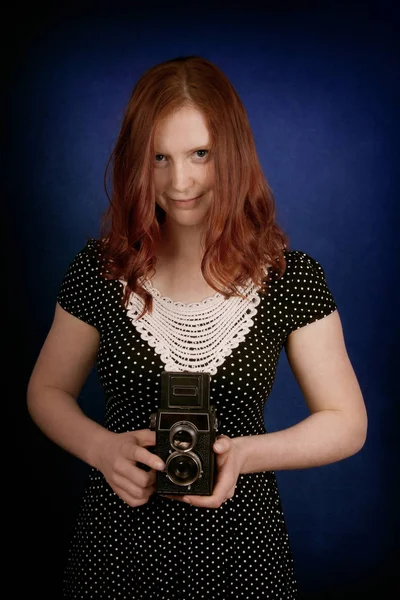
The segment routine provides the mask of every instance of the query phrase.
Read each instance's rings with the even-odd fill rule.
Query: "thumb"
[[[214,444],[214,451],[215,451],[220,454],[229,451],[231,444],[230,438],[224,435],[219,435]]]

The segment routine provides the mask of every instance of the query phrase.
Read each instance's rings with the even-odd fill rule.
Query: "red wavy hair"
[[[210,153],[214,161],[214,201],[207,217],[204,240],[205,250],[201,265],[203,277],[212,288],[228,297],[241,294],[238,288],[252,280],[263,294],[268,286],[265,268],[269,264],[278,278],[282,275],[286,267],[284,251],[287,247],[287,237],[276,223],[274,197],[260,166],[251,129],[245,109],[233,86],[221,70],[211,62],[199,56],[185,56],[166,61],[147,70],[137,82],[126,109],[119,135],[105,171],[105,187],[110,204],[102,219],[100,246],[105,262],[103,276],[109,279],[123,279],[127,282],[122,302],[126,306],[131,292],[135,292],[144,300],[144,308],[139,318],[152,309],[152,297],[140,284],[139,280],[154,272],[156,263],[155,248],[161,237],[161,226],[165,219],[165,212],[156,204],[153,182],[154,156],[154,131],[159,121],[184,106],[191,106],[201,111],[206,119],[211,139]],[[112,196],[107,193],[107,179],[112,166]]]

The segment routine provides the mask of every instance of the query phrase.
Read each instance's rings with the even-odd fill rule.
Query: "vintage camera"
[[[156,492],[166,494],[183,494],[212,495],[215,481],[215,455],[213,448],[218,425],[214,406],[210,406],[210,373],[170,372],[164,371],[161,376],[161,403],[156,413],[152,413],[150,419],[150,429],[156,431],[156,442],[155,453],[167,464],[164,472],[157,471]]]

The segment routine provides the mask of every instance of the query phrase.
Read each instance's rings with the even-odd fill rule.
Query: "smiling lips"
[[[171,199],[175,202],[182,203],[190,202],[197,199],[198,198],[200,197],[198,195],[197,197],[188,199],[184,199],[180,200],[176,199]]]

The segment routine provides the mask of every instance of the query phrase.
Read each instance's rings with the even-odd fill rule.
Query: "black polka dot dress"
[[[96,367],[105,397],[105,427],[114,432],[149,428],[149,415],[159,407],[161,373],[165,370],[207,371],[211,373],[211,402],[216,408],[219,424],[218,433],[232,437],[265,434],[264,407],[273,385],[279,356],[291,331],[328,315],[337,308],[326,282],[323,269],[317,261],[301,251],[286,251],[287,269],[279,280],[271,272],[268,296],[261,295],[250,285],[244,298],[226,299],[218,293],[198,303],[184,304],[162,297],[150,282],[144,282],[154,298],[154,317],[138,321],[134,320],[141,310],[141,300],[134,294],[126,310],[120,303],[125,281],[106,281],[100,275],[101,259],[97,240],[90,240],[68,267],[56,300],[71,314],[97,328],[101,335]],[[71,541],[64,576],[64,598],[139,600],[257,600],[291,600],[297,598],[296,576],[275,475],[267,471],[239,476],[234,496],[217,509],[204,509],[153,494],[145,505],[133,508],[120,499],[108,485],[99,471],[92,468]],[[187,331],[193,332],[193,325],[198,333],[200,348],[193,357],[184,346]]]

